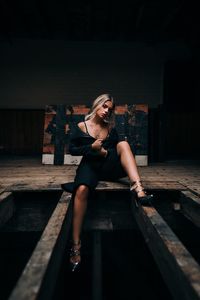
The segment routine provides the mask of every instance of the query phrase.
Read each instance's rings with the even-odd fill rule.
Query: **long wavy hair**
[[[114,114],[114,110],[115,106],[113,98],[110,94],[103,94],[99,96],[93,101],[92,106],[89,113],[85,116],[85,120],[87,120],[91,119],[95,116],[96,112],[105,102],[110,101],[112,102],[113,108],[111,112],[106,120],[103,121],[110,124],[111,124],[113,120]]]

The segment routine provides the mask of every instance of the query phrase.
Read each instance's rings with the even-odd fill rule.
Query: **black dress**
[[[73,183],[71,182],[61,185],[63,189],[69,192],[74,192],[79,185],[84,185],[88,186],[90,190],[94,190],[97,185],[99,180],[104,180],[113,181],[123,177],[127,176],[121,164],[120,159],[117,152],[116,146],[119,141],[118,135],[116,129],[112,128],[107,137],[103,141],[102,145],[108,152],[107,156],[103,157],[99,156],[98,152],[92,149],[91,145],[96,139],[89,134],[88,132],[86,133],[81,130],[77,124],[70,131],[70,138],[69,151],[71,155],[79,155],[83,157],[76,171],[76,175]]]

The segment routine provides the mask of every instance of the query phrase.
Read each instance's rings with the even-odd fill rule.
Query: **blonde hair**
[[[109,116],[109,119],[105,120],[106,123],[110,123],[113,116],[114,108],[115,106],[114,101],[112,96],[108,94],[103,94],[99,96],[93,101],[92,106],[90,110],[89,115],[88,113],[85,117],[85,120],[89,120],[89,119],[93,118],[96,113],[96,112],[105,102],[110,101],[111,101],[111,102],[113,106],[113,110]]]

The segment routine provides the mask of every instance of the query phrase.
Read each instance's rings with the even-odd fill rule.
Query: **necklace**
[[[102,136],[104,135],[103,132],[104,131],[101,127],[99,128],[95,128],[98,126],[92,126],[91,124],[89,125],[90,131],[95,138],[96,139],[103,138],[101,139],[105,138]]]
[[[99,130],[94,130],[94,135],[96,139],[99,139],[101,136],[102,130],[101,129]]]

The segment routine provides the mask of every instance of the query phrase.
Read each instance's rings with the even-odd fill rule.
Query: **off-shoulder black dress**
[[[76,175],[73,184],[72,182],[63,184],[61,185],[63,189],[69,192],[74,192],[79,185],[84,185],[89,186],[90,190],[94,190],[97,185],[99,180],[107,180],[113,181],[123,177],[127,176],[121,164],[120,159],[117,152],[116,146],[119,141],[119,137],[115,128],[111,129],[107,137],[103,141],[102,145],[108,152],[107,157],[102,157],[98,155],[98,152],[92,149],[91,144],[96,140],[88,132],[86,133],[81,130],[78,125],[74,125],[70,132],[70,138],[69,151],[71,155],[83,156],[81,161],[76,171]]]

